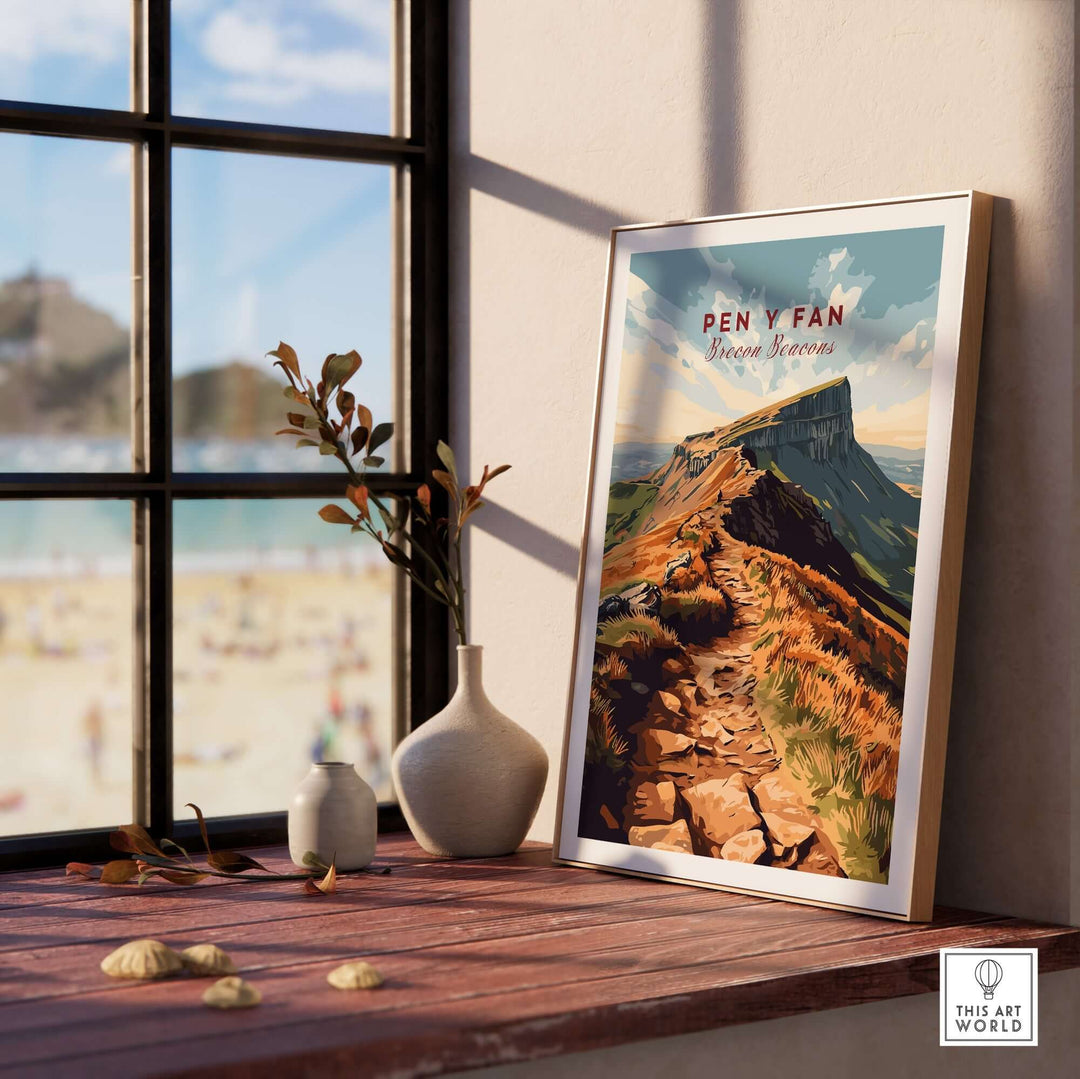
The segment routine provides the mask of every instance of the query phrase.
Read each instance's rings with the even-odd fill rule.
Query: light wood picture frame
[[[555,835],[556,861],[917,921],[931,919],[992,205],[991,195],[969,191],[617,228],[611,235],[586,513],[578,581],[575,640]]]

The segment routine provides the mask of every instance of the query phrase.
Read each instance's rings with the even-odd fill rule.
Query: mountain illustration
[[[919,501],[887,477],[854,437],[849,383],[842,377],[677,443],[666,462],[633,480],[615,477],[610,489],[579,834],[721,858],[875,881],[887,880]]]
[[[109,315],[78,298],[64,279],[29,273],[0,285],[0,384],[8,391],[0,395],[0,434],[128,436],[131,420],[130,333]],[[252,365],[237,360],[177,377],[173,383],[173,429],[178,438],[202,438],[212,434],[248,440],[270,436],[281,419],[281,388],[273,377]]]

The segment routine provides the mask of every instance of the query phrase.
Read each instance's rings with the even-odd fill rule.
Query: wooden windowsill
[[[298,883],[106,886],[63,877],[62,869],[4,874],[0,885],[0,1062],[22,1075],[264,1074],[271,1059],[275,1079],[304,1074],[425,1075],[557,1054],[935,990],[940,946],[1036,946],[1043,973],[1080,965],[1080,929],[942,908],[931,925],[915,926],[845,913],[552,865],[549,848],[533,846],[506,859],[435,861],[404,835],[381,840],[377,862],[393,866],[391,874],[343,878],[337,895],[305,897]],[[179,948],[209,940],[228,949],[245,977],[263,991],[263,1005],[248,1012],[214,1012],[199,1003],[208,981],[185,978],[149,983],[114,982],[99,972],[98,963],[117,943],[149,936]],[[340,960],[367,957],[382,970],[387,984],[372,992],[339,992],[324,977]],[[286,866],[287,854],[279,847],[256,855],[270,866]]]

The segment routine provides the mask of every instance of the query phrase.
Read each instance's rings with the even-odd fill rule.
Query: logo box
[[[940,950],[940,1046],[1038,1045],[1038,949],[955,948]]]

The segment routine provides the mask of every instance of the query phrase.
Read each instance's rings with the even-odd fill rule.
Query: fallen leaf
[[[336,859],[332,861],[326,874],[321,881],[316,881],[312,878],[304,882],[304,893],[313,895],[322,894],[330,894],[336,892],[337,877],[335,863]]]
[[[121,827],[109,835],[109,842],[113,849],[126,853],[145,854],[151,854],[161,857],[166,857],[162,851],[142,826],[137,824],[128,824]]]
[[[209,842],[208,835],[203,814],[200,808],[193,803],[186,803],[186,808],[191,808],[195,814],[197,818],[200,831],[206,851],[208,855],[212,853]]]
[[[94,879],[94,867],[90,864],[78,862],[69,862],[66,867],[65,876],[78,876],[90,880]]]
[[[180,885],[194,885],[207,878],[210,874],[198,872],[177,870],[179,871],[174,871],[161,869],[160,876],[164,879],[172,883]]]
[[[257,869],[268,871],[265,866],[254,859],[240,852],[230,851],[219,851],[208,856],[207,861],[212,867],[223,872],[242,872],[249,869]]]
[[[100,879],[103,884],[119,884],[126,883],[140,874],[139,864],[134,860],[125,859],[109,861],[102,869]]]

